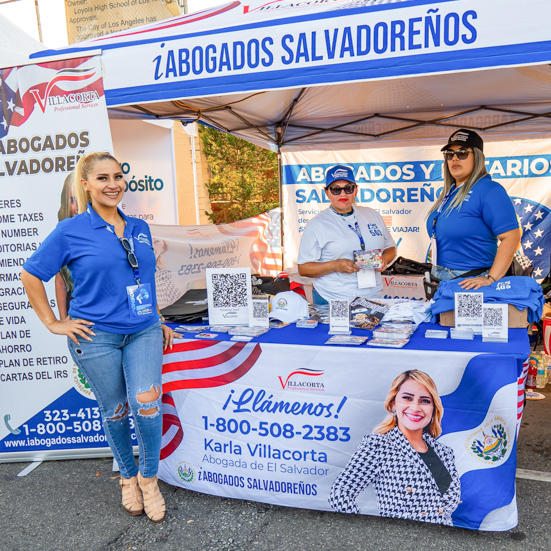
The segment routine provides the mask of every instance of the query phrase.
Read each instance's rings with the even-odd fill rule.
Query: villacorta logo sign
[[[44,92],[44,96],[42,98],[39,91],[40,90],[36,88],[29,90],[44,113],[47,105],[59,105],[77,103],[87,103],[99,99],[99,95],[96,90],[84,91],[78,91],[82,86],[77,85],[94,77],[96,73],[96,68],[90,68],[88,69],[63,69],[57,72],[55,76],[49,81]],[[76,90],[60,95],[50,95],[54,87],[59,87],[63,83],[77,83]]]
[[[272,4],[277,4],[282,2],[284,0],[271,0],[273,1],[269,1],[264,4],[260,6],[254,7],[249,6],[251,5],[244,5],[243,8],[243,13],[246,14],[250,12],[256,11],[266,7]]]
[[[280,376],[278,378],[283,389],[300,390],[307,390],[324,391],[324,385],[320,380],[309,379],[312,377],[318,377],[324,374],[324,370],[317,370],[306,368],[295,371],[289,374],[285,380]],[[304,376],[308,379],[301,379],[297,376]]]

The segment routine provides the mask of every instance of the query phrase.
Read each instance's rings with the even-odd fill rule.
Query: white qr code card
[[[483,317],[482,338],[484,342],[508,342],[508,304],[483,304]]]
[[[249,325],[249,309],[252,293],[250,268],[206,268],[206,274],[209,321],[210,325]]]
[[[268,295],[253,295],[249,307],[250,307],[249,314],[249,327],[257,327],[268,328],[270,327],[269,310],[269,299]]]
[[[330,327],[329,334],[350,334],[350,303],[348,300],[332,299],[330,301]]]
[[[482,313],[483,301],[483,293],[478,292],[455,293],[455,328],[472,328],[474,334],[480,335],[482,332],[482,327],[483,317]]]

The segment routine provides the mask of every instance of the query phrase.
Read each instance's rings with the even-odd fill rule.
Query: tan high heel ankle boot
[[[121,477],[120,480],[120,485],[122,489],[122,506],[127,513],[134,516],[143,514],[144,509],[142,492],[139,487],[137,477],[135,476],[128,479]]]
[[[144,507],[146,514],[153,522],[158,523],[162,522],[164,519],[166,510],[165,501],[158,486],[157,476],[146,480],[138,472],[138,483],[143,493]]]

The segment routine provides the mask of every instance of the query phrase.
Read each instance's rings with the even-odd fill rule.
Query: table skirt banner
[[[159,476],[170,484],[203,493],[293,507],[395,517],[482,530],[509,530],[517,525],[515,484],[519,383],[523,366],[513,355],[308,346],[196,340],[182,340],[164,355],[163,380],[163,443]],[[430,470],[396,426],[371,434],[376,426],[392,417],[383,405],[394,380],[408,370],[419,370],[425,387],[434,399],[434,416],[443,409],[441,435],[426,433],[423,440],[434,450],[449,475],[442,495]]]

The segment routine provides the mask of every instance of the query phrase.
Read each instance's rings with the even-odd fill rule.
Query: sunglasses
[[[336,186],[332,186],[328,188],[332,195],[336,196],[340,195],[343,190],[347,195],[352,194],[355,190],[357,185],[353,184],[349,184],[342,187]]]
[[[138,264],[137,257],[136,257],[131,244],[127,238],[119,238],[120,241],[127,253],[127,258],[130,265],[133,269],[134,269],[138,268]]]
[[[472,150],[460,149],[456,151],[449,149],[444,151],[443,150],[443,154],[446,161],[451,161],[455,155],[459,160],[463,160],[467,159],[468,155],[473,152]]]

